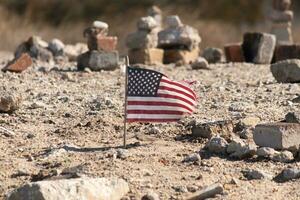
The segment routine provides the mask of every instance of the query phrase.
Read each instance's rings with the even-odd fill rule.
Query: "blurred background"
[[[243,32],[248,31],[260,31],[269,32],[271,24],[267,19],[268,14],[271,9],[272,0],[83,0],[0,0],[0,50],[13,51],[20,42],[25,40],[32,35],[38,35],[47,41],[56,38],[60,39],[66,44],[70,43],[85,42],[82,32],[84,28],[91,25],[94,20],[99,20],[107,22],[110,26],[109,31],[110,35],[119,36],[119,49],[122,53],[126,52],[124,40],[127,34],[136,30],[136,23],[139,18],[147,15],[147,9],[153,5],[159,6],[162,10],[164,16],[178,14],[181,18],[183,23],[191,25],[198,29],[202,38],[201,49],[208,46],[223,47],[225,43],[237,42],[241,41]],[[300,29],[299,17],[297,14],[300,10],[300,1],[293,0],[292,10],[296,16],[293,25],[293,34],[295,42],[300,41],[299,33]]]

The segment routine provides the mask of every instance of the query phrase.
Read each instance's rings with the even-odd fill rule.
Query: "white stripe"
[[[182,115],[176,115],[160,114],[127,114],[127,119],[178,119],[182,118]]]
[[[181,97],[189,101],[194,105],[197,103],[192,99],[189,97],[188,97],[185,95],[175,92],[167,90],[163,90],[159,89],[158,92],[158,94],[163,94],[172,95],[176,96]]]
[[[160,86],[164,86],[179,90],[187,93],[191,95],[191,96],[195,96],[193,93],[188,90],[187,90],[183,88],[169,83],[161,82],[160,81]],[[169,81],[172,81],[164,77],[162,79]],[[184,86],[186,87],[190,88],[188,86]],[[181,84],[183,85],[182,83],[178,83]],[[172,82],[174,82],[173,80]],[[179,82],[175,82],[177,83]]]
[[[185,106],[191,109],[192,110],[194,110],[194,106],[192,106],[189,104],[181,100],[177,99],[168,98],[158,97],[127,97],[127,101],[135,101],[152,102],[158,102],[173,103],[177,103]]]
[[[158,110],[175,111],[179,111],[187,113],[191,113],[191,111],[184,108],[175,106],[176,107],[172,106],[150,106],[146,105],[148,106],[140,105],[128,105],[127,108],[127,110]]]

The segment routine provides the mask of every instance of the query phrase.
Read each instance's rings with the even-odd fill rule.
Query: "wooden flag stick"
[[[127,127],[127,97],[128,81],[128,72],[127,68],[129,65],[129,60],[128,56],[126,56],[125,73],[125,96],[124,113],[124,127],[123,144],[125,149],[126,147],[126,143]]]

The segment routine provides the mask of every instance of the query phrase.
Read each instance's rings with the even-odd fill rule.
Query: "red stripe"
[[[127,113],[130,114],[157,114],[157,115],[161,114],[176,115],[184,115],[184,112],[178,111],[162,110],[128,110]]]
[[[126,105],[136,105],[153,106],[165,106],[176,107],[180,107],[190,111],[191,112],[193,112],[193,110],[186,106],[182,104],[178,103],[162,102],[154,102],[138,101],[128,101],[128,104]]]
[[[127,119],[128,124],[129,123],[138,122],[145,122],[143,123],[148,122],[155,122],[159,123],[166,122],[176,122],[180,120],[181,119],[152,119],[148,118],[150,119]]]
[[[183,91],[176,89],[165,86],[159,86],[159,89],[164,90],[166,90],[179,93],[180,94],[187,96],[187,97],[192,99],[196,101],[196,98],[193,96]]]
[[[194,95],[196,99],[196,95],[194,91],[188,87],[178,82],[172,81],[168,79],[167,80],[163,78],[162,77],[161,82],[163,82],[175,85],[184,89],[187,90],[193,94],[194,94]]]
[[[160,94],[156,95],[159,97],[166,98],[177,99],[185,102],[191,105],[192,106],[194,106],[194,104],[187,99],[174,95],[164,94]]]

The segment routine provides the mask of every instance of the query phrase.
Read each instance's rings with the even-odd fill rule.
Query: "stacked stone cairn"
[[[129,59],[131,64],[141,63],[146,64],[151,64],[162,63],[163,59],[163,50],[157,48],[158,40],[158,35],[159,25],[155,19],[151,16],[146,16],[148,17],[141,17],[137,23],[137,31],[128,35],[126,39],[126,45],[129,49],[128,56],[129,54]]]
[[[171,63],[188,64],[196,60],[199,56],[199,46],[201,39],[197,30],[190,26],[183,24],[178,16],[168,16],[166,19],[166,28],[158,33],[158,48],[164,49],[164,63],[167,64]]]
[[[293,19],[294,16],[293,11],[289,10],[289,9],[291,5],[291,0],[273,0],[273,10],[271,14],[270,18],[272,22],[272,28],[271,33],[275,35],[277,39],[277,44],[290,44],[293,42],[291,30],[291,23]]]
[[[94,21],[92,26],[84,30],[84,37],[87,38],[88,51],[78,56],[77,61],[77,66],[79,70],[84,70],[86,67],[94,71],[109,70],[113,70],[117,68],[119,64],[119,55],[116,49],[118,38],[116,37],[107,36],[108,34],[108,24],[100,21]]]

